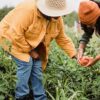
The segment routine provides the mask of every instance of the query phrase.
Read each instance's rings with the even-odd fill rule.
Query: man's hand
[[[96,63],[98,63],[96,62],[100,60],[100,55],[98,55],[93,59],[89,61],[89,63],[85,66],[88,67],[95,64]]]
[[[81,66],[88,67],[87,65],[94,60],[93,57],[83,56],[79,61],[79,63]]]
[[[31,57],[34,59],[39,59],[40,58],[38,53],[34,50],[33,49],[30,53]]]

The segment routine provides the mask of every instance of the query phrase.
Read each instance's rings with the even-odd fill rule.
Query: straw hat
[[[48,16],[57,17],[57,16],[61,16],[71,13],[73,11],[74,1],[75,0],[37,0],[37,8],[44,14]]]

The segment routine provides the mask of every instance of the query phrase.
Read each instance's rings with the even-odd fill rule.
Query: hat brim
[[[45,4],[45,0],[38,0],[37,3],[37,8],[44,14],[48,16],[56,17],[65,15],[70,13],[73,12],[74,8],[73,10],[74,4],[74,0],[66,0],[66,5],[67,5],[65,9],[63,10],[55,9],[57,10],[49,9],[47,8]]]

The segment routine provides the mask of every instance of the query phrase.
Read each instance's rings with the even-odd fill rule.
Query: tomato
[[[84,56],[80,59],[79,64],[83,66],[84,66],[88,64],[92,59],[93,61],[93,57]]]
[[[89,60],[90,59],[87,59],[83,57],[82,57],[79,62],[80,64],[80,65],[84,66],[88,64]]]

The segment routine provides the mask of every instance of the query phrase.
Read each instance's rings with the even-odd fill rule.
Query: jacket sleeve
[[[76,50],[74,45],[71,39],[72,38],[70,38],[66,35],[64,31],[64,26],[63,21],[64,20],[60,19],[60,31],[58,36],[56,37],[56,41],[59,46],[72,58],[73,57],[76,55]]]
[[[82,29],[84,32],[84,33],[81,38],[80,40],[80,44],[81,43],[87,44],[89,41],[91,37],[92,39],[92,37],[94,30],[93,28],[89,27],[85,26],[87,25],[81,24]]]

